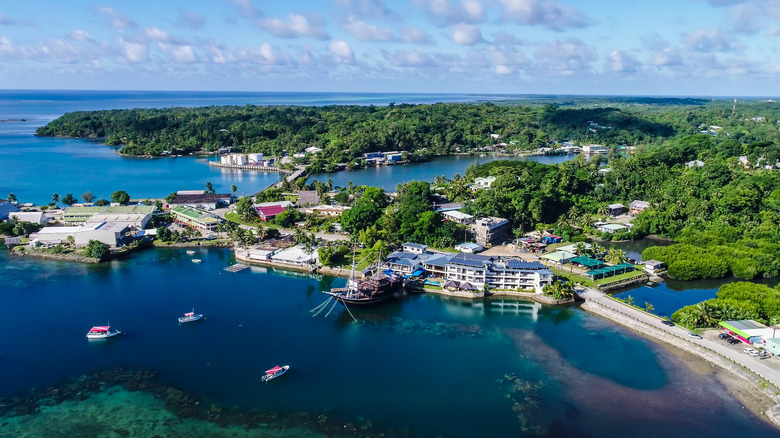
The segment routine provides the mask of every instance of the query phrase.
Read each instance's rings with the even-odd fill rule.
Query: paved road
[[[609,298],[603,293],[594,289],[586,289],[578,292],[580,296],[588,300],[592,300],[607,307],[627,315],[632,318],[647,324],[652,327],[675,335],[686,341],[708,348],[759,375],[780,389],[780,372],[765,361],[778,360],[774,358],[761,360],[747,354],[741,350],[748,345],[740,344],[738,351],[721,341],[706,339],[696,339],[688,336],[689,330],[679,326],[668,326],[661,324],[661,318],[655,316]]]

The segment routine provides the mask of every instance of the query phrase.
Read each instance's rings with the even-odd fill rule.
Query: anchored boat
[[[179,317],[178,319],[179,323],[186,323],[196,321],[202,318],[204,314],[195,314],[194,311],[194,307],[192,312],[185,313],[183,317]]]
[[[264,383],[271,380],[282,375],[288,371],[290,367],[289,365],[281,366],[276,366],[266,371],[264,377],[263,375],[261,379]]]
[[[121,332],[115,329],[111,330],[110,326],[95,326],[90,329],[86,335],[87,339],[104,339],[115,336],[121,333]]]

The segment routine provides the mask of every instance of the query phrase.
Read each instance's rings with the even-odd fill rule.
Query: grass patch
[[[250,222],[243,220],[240,215],[234,212],[229,212],[224,216],[228,221],[244,225],[255,227],[259,225],[266,225],[266,223],[261,221],[260,219]]]
[[[580,275],[565,270],[549,266],[548,267],[554,274],[558,276],[563,277],[572,282],[580,284],[587,287],[591,287],[596,288],[597,286],[596,282]]]

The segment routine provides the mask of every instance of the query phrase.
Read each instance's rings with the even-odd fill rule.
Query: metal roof
[[[493,259],[487,256],[475,254],[459,253],[451,258],[450,263],[463,265],[477,267],[481,267],[487,262],[491,261]]]
[[[405,246],[420,249],[426,249],[427,247],[427,245],[415,243],[407,242],[408,243],[403,243],[403,246]]]
[[[604,265],[604,262],[588,257],[584,256],[580,256],[568,260],[571,262],[580,264],[587,267],[602,266]]]
[[[617,271],[625,271],[630,269],[633,270],[635,269],[634,265],[627,263],[622,263],[620,264],[606,267],[586,272],[586,275],[592,276],[596,275],[611,274]]]
[[[509,259],[506,263],[509,268],[523,269],[534,270],[547,269],[547,267],[541,263],[536,261],[532,262],[528,262],[523,260],[515,259]]]

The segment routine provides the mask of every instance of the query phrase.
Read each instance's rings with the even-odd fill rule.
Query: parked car
[[[695,333],[689,333],[688,336],[695,339],[704,339],[701,336]]]
[[[743,349],[743,352],[750,354],[757,351],[751,348],[747,347]]]
[[[672,321],[666,320],[662,320],[661,323],[668,326],[673,326],[675,325]]]
[[[727,340],[728,339],[732,336],[726,333],[721,333],[718,335],[719,339],[723,340]]]
[[[737,344],[741,342],[740,340],[732,337],[728,339],[727,340],[728,343],[734,345],[732,344]]]

